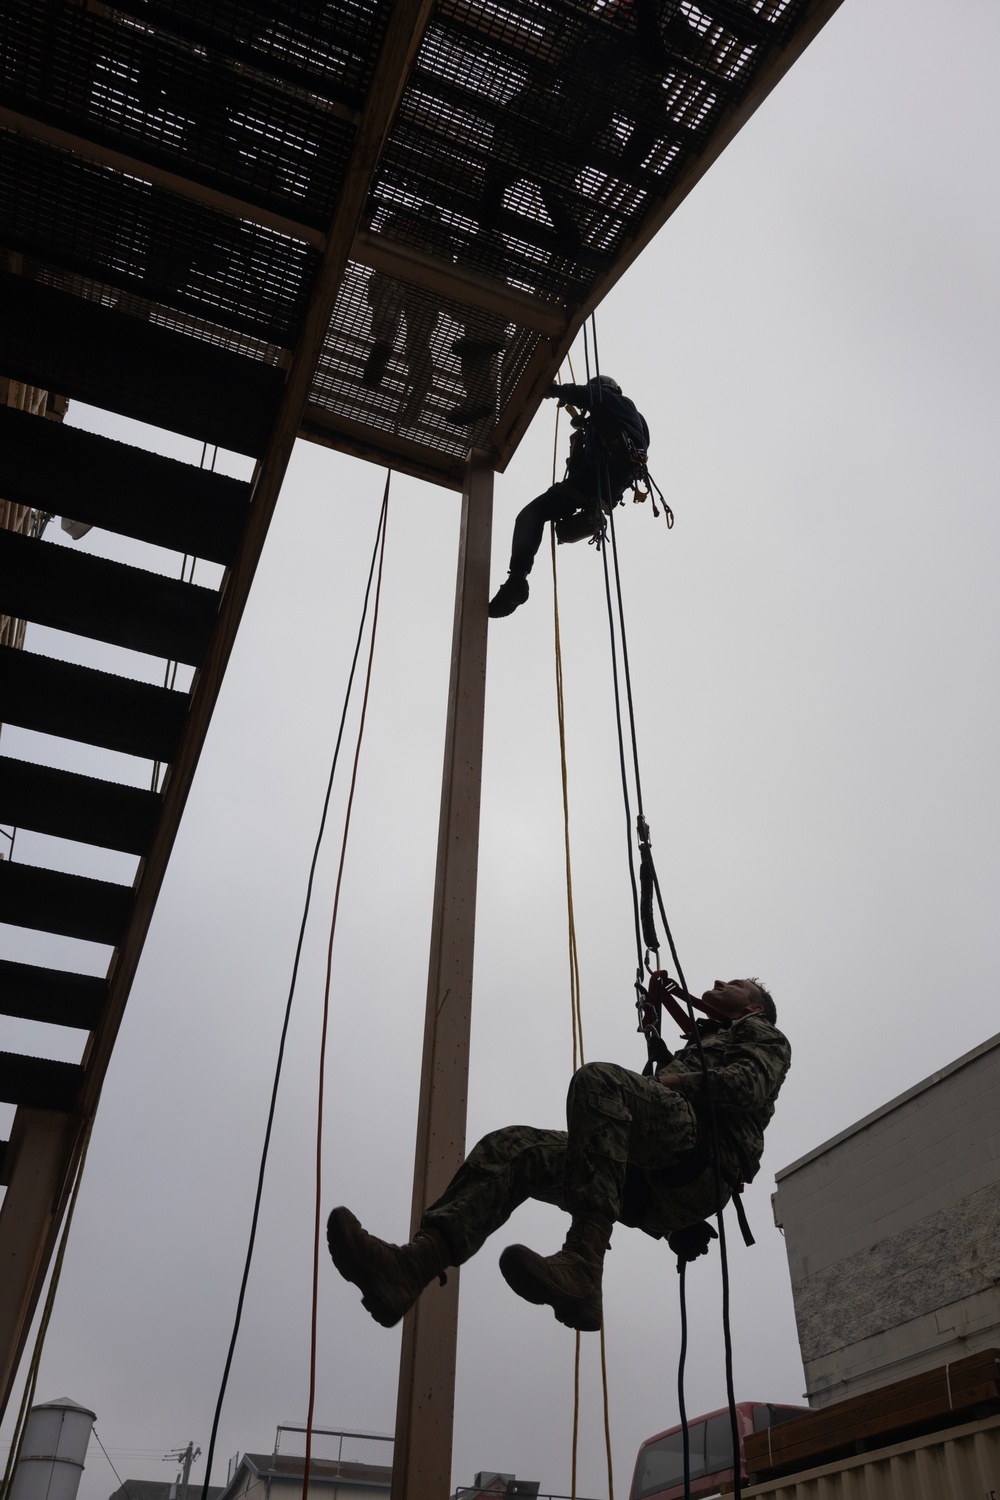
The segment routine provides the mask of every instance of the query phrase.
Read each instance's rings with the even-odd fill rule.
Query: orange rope
[[[319,1058],[316,1152],[316,1185],[311,1308],[309,1384],[302,1500],[308,1500],[316,1385],[319,1262],[321,1227],[323,1120],[325,1087],[325,1069],[330,1001],[332,958],[349,830],[371,681],[383,569],[388,512],[383,528],[373,609],[372,628],[364,692],[347,806],[328,943]],[[391,471],[387,474],[384,502],[387,504]]]

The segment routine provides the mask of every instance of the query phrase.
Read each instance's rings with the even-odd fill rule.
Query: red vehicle
[[[716,1494],[734,1479],[731,1427],[728,1407],[718,1411],[691,1419],[689,1423],[690,1493],[692,1499]],[[640,1446],[631,1491],[631,1500],[684,1500],[683,1430],[678,1426],[650,1438]],[[804,1413],[810,1408],[755,1402],[736,1403],[737,1424],[740,1437],[740,1474],[745,1477],[743,1437]]]

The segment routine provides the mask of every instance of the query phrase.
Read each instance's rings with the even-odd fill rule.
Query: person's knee
[[[599,1062],[583,1064],[571,1078],[567,1100],[567,1111],[570,1116],[577,1107],[590,1105],[597,1099],[606,1099],[610,1097],[621,1097],[620,1076],[621,1070],[617,1065]]]

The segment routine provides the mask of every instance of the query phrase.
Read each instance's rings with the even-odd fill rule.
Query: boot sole
[[[362,1292],[362,1305],[381,1326],[391,1328],[400,1321],[404,1313],[379,1284],[370,1277],[358,1245],[358,1230],[364,1232],[356,1219],[348,1210],[339,1208],[333,1210],[329,1216],[327,1226],[327,1240],[329,1252],[336,1268],[342,1277],[358,1287]]]
[[[535,1305],[548,1305],[552,1307],[556,1319],[565,1326],[580,1332],[600,1332],[602,1321],[600,1312],[581,1299],[568,1296],[548,1278],[538,1264],[538,1257],[525,1246],[514,1245],[506,1248],[501,1254],[499,1262],[501,1273],[510,1288],[519,1296]]]

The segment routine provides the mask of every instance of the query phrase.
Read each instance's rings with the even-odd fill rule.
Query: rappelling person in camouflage
[[[547,1258],[519,1244],[503,1250],[500,1269],[512,1290],[532,1303],[550,1305],[560,1323],[585,1332],[601,1327],[603,1259],[616,1221],[664,1238],[687,1260],[706,1248],[711,1231],[702,1221],[718,1207],[708,1108],[709,1092],[714,1106],[718,1160],[723,1202],[758,1172],[765,1129],[791,1058],[789,1043],[777,1027],[774,1002],[758,980],[717,981],[704,998],[724,1020],[698,1023],[708,1076],[703,1073],[696,1041],[689,1041],[653,1079],[608,1062],[585,1064],[573,1075],[567,1099],[567,1132],[514,1125],[488,1134],[475,1146],[438,1201],[425,1210],[413,1240],[399,1247],[369,1235],[346,1207],[335,1208],[327,1221],[329,1251],[340,1274],[361,1288],[364,1306],[382,1326],[394,1326],[430,1282],[469,1259],[528,1197],[553,1204],[572,1215],[563,1249]]]
[[[596,537],[603,528],[603,514],[619,503],[626,488],[633,484],[643,469],[650,438],[645,419],[611,376],[601,375],[582,385],[553,385],[547,394],[577,410],[565,478],[531,501],[515,518],[509,574],[489,604],[490,618],[506,617],[528,599],[528,579],[547,521],[555,522],[557,540],[562,543]]]

